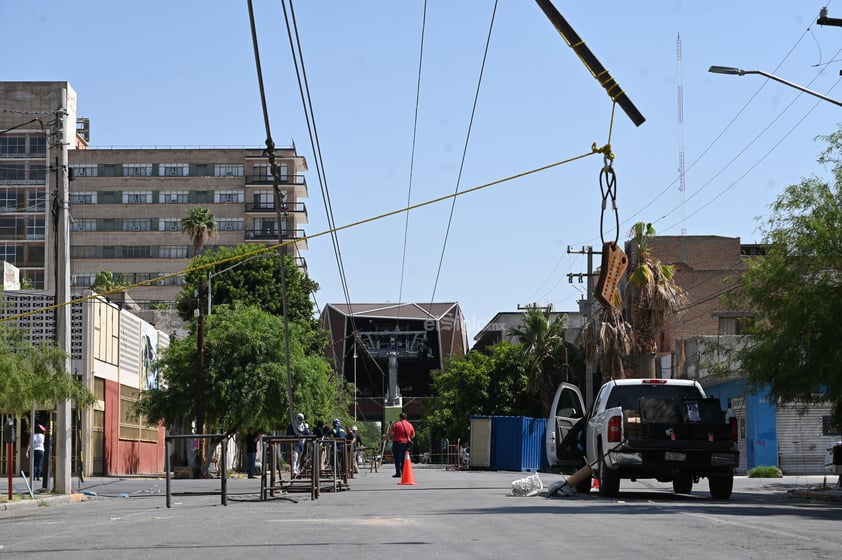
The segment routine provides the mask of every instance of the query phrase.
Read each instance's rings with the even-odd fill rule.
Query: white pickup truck
[[[714,499],[728,499],[732,493],[734,471],[739,463],[735,426],[727,421],[717,398],[708,398],[699,384],[691,380],[667,379],[625,379],[606,382],[598,391],[592,408],[585,415],[582,411],[581,393],[572,385],[564,384],[558,388],[554,405],[548,423],[546,448],[549,465],[556,468],[590,465],[599,481],[600,496],[617,497],[621,480],[654,479],[672,483],[675,493],[690,493],[694,483],[704,477],[708,478],[710,494]],[[590,477],[576,485],[579,492],[589,491],[591,482]]]

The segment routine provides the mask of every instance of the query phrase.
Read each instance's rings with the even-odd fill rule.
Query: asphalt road
[[[512,482],[529,473],[448,470],[413,464],[415,485],[398,485],[389,468],[357,474],[347,491],[323,493],[314,501],[308,493],[291,493],[264,501],[259,500],[259,479],[228,479],[228,506],[221,505],[221,496],[201,494],[220,490],[220,480],[172,480],[172,508],[166,508],[165,479],[141,478],[99,478],[87,481],[77,489],[89,494],[84,501],[61,497],[38,506],[33,503],[0,508],[0,557],[28,559],[166,559],[294,558],[345,559],[521,558],[531,560],[569,558],[657,558],[666,557],[727,560],[749,558],[842,558],[842,500],[836,500],[842,493],[820,490],[823,476],[776,479],[736,478],[734,496],[728,501],[711,500],[704,479],[691,495],[674,496],[669,485],[654,481],[622,482],[618,499],[601,498],[596,494],[549,498],[546,488],[536,496],[512,496]],[[561,479],[560,475],[539,474],[545,486]]]

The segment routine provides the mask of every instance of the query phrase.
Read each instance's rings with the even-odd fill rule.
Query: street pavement
[[[324,493],[312,500],[309,491],[281,493],[267,500],[260,500],[260,479],[227,478],[227,505],[222,505],[221,480],[171,480],[171,507],[167,507],[166,480],[162,477],[100,477],[73,481],[74,494],[61,496],[38,494],[35,500],[18,500],[0,505],[0,557],[81,559],[150,558],[208,559],[247,555],[251,558],[271,558],[281,554],[316,555],[321,559],[358,557],[411,559],[418,558],[557,558],[571,549],[549,536],[572,523],[559,513],[580,512],[586,517],[601,512],[608,516],[620,502],[643,508],[702,508],[706,515],[734,512],[743,517],[770,505],[840,498],[842,493],[835,488],[837,477],[820,475],[763,479],[737,477],[731,501],[711,500],[704,479],[690,496],[674,496],[670,483],[622,481],[619,499],[598,498],[597,493],[548,499],[547,488],[563,475],[539,473],[544,489],[532,497],[513,496],[513,482],[532,474],[507,471],[454,471],[431,465],[411,465],[415,485],[401,485],[388,464],[376,472],[363,471],[349,481],[349,490]],[[823,515],[828,506],[813,505],[814,515]],[[22,479],[14,479],[15,489],[25,491]],[[842,511],[837,504],[831,510],[837,521]],[[715,557],[714,548],[698,558]]]

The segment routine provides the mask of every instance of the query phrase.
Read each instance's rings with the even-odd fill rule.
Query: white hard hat
[[[358,429],[356,425],[354,425],[351,427],[351,431],[357,431],[357,429]]]
[[[299,420],[304,420],[304,415],[302,413],[298,413],[296,417]]]

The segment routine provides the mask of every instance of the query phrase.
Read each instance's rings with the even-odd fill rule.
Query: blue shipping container
[[[492,455],[491,468],[496,470],[529,471],[533,472],[541,469],[547,419],[518,416],[493,416],[491,429],[492,433]]]

